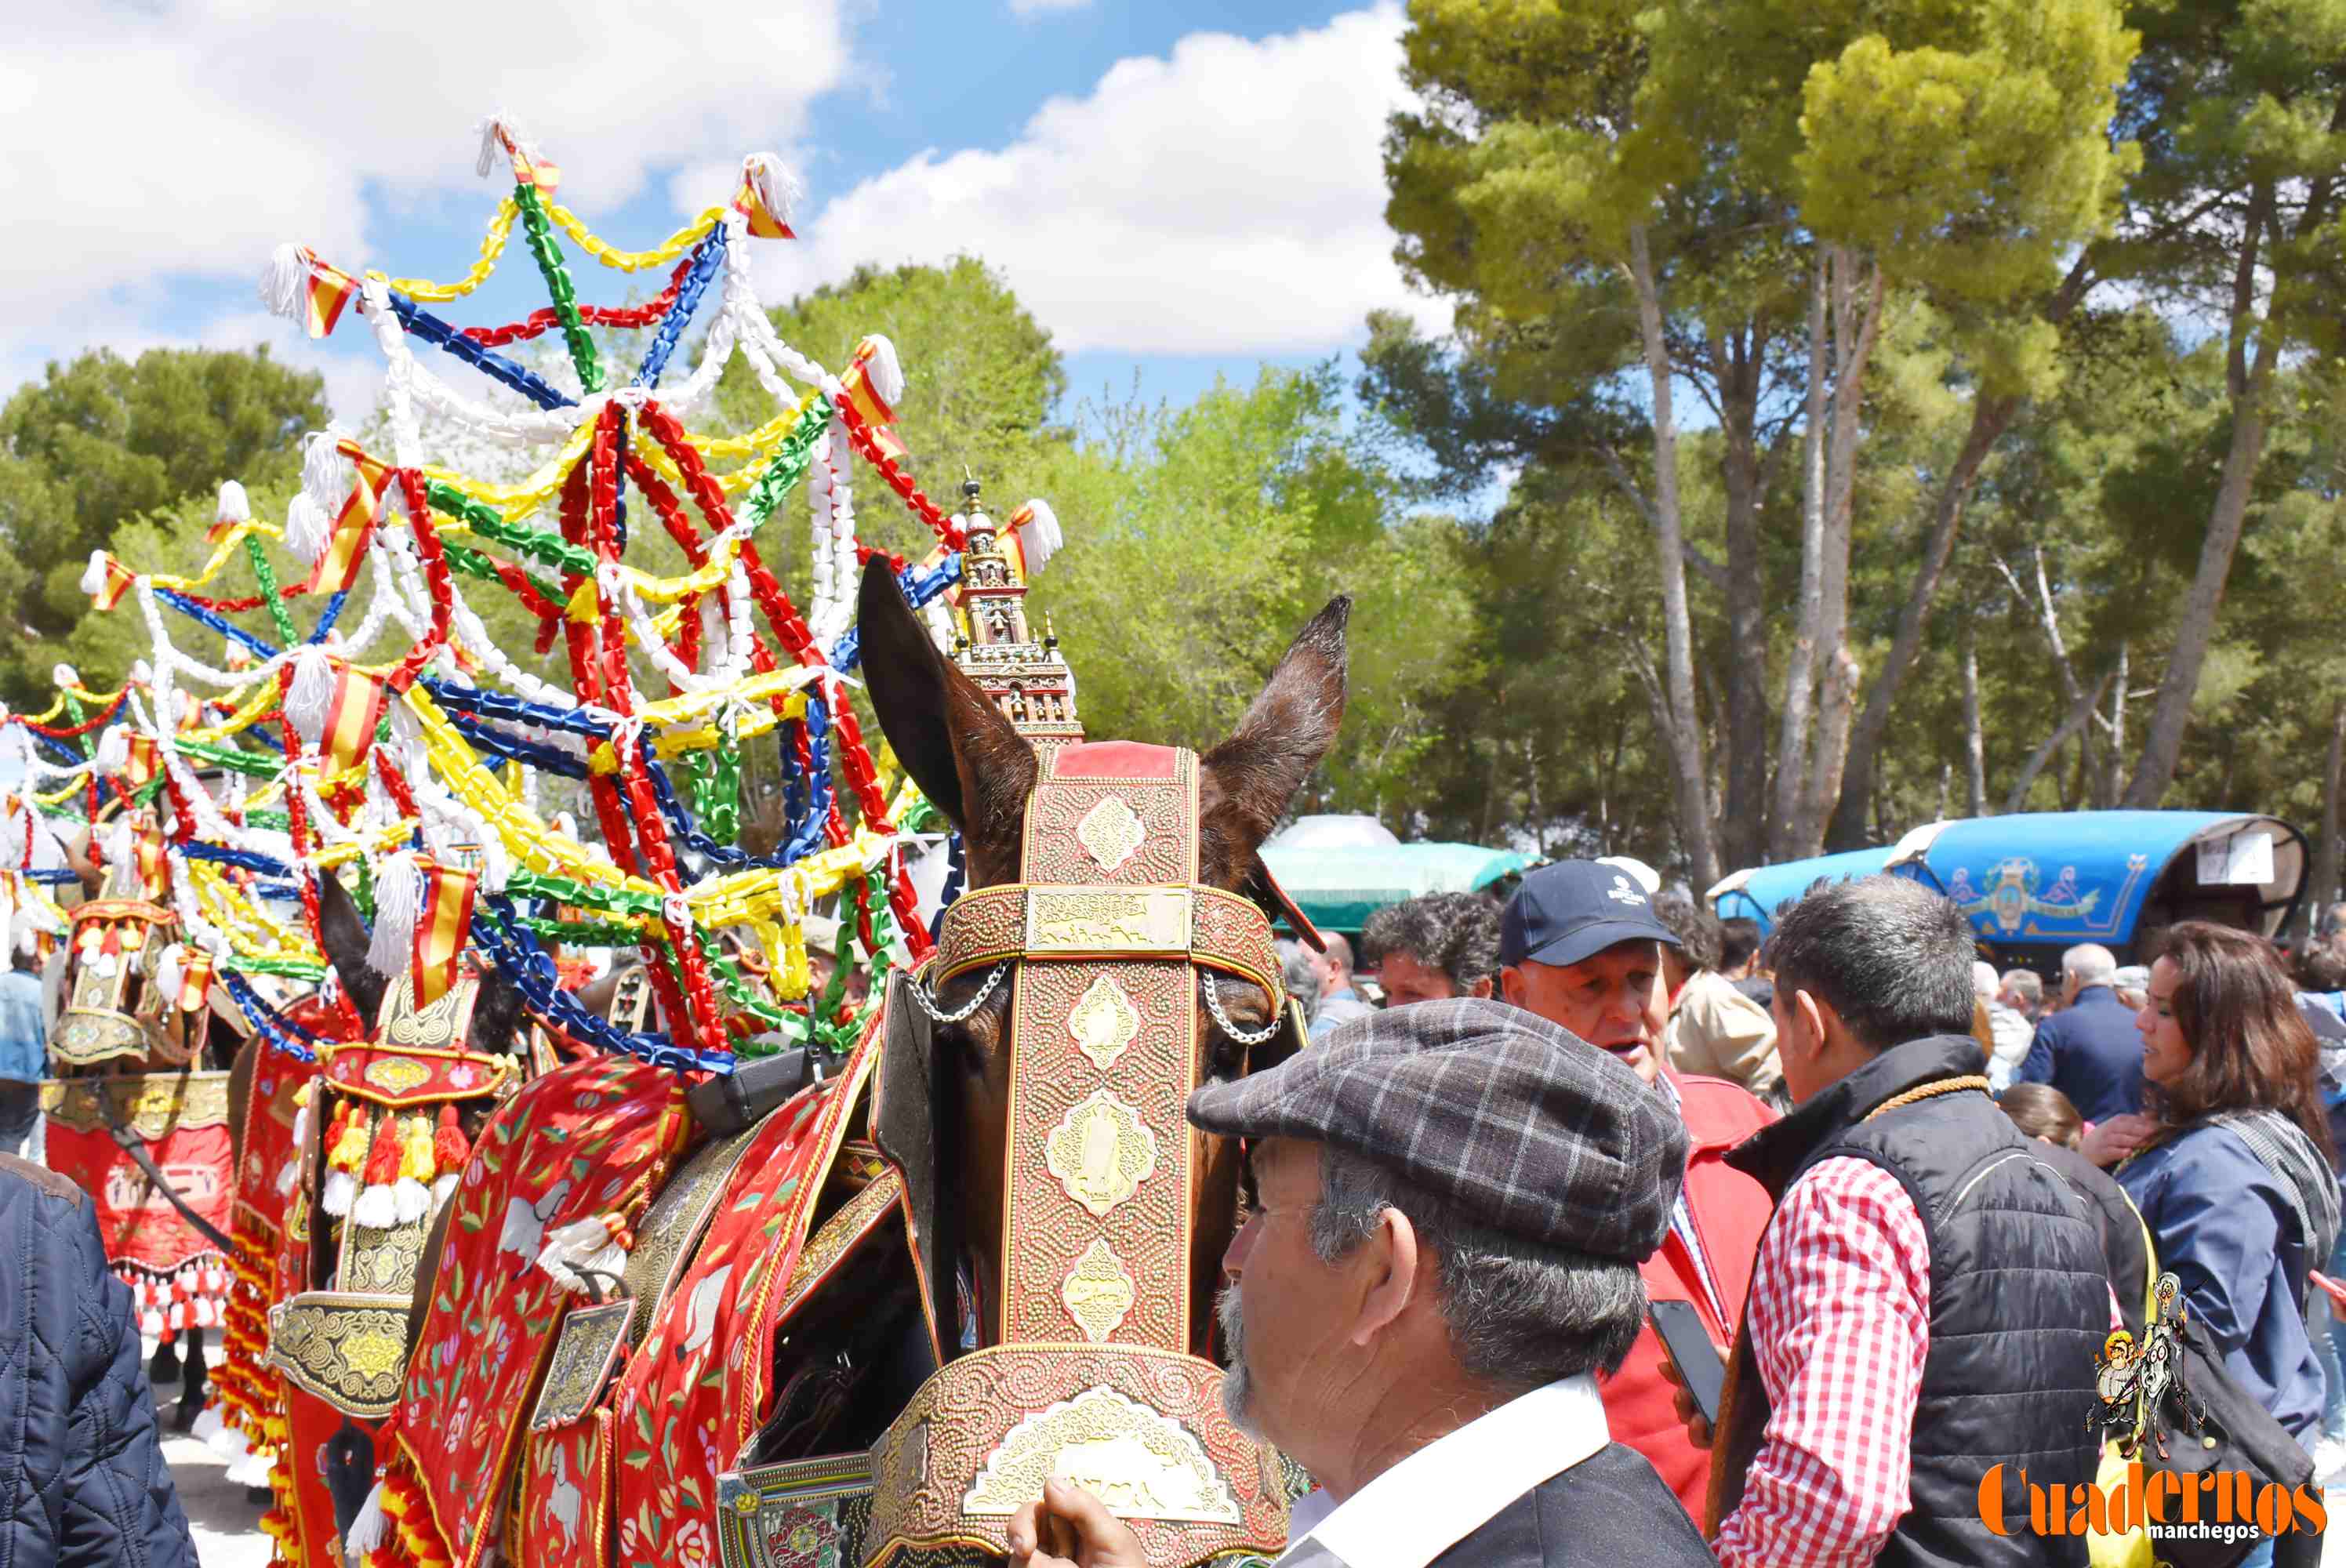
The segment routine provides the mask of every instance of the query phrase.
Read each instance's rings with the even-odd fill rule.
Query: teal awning
[[[1479,891],[1537,863],[1534,857],[1515,851],[1462,843],[1422,842],[1383,846],[1287,850],[1273,844],[1263,847],[1262,859],[1288,895],[1318,927],[1351,934],[1359,932],[1370,915],[1381,908],[1430,892]]]

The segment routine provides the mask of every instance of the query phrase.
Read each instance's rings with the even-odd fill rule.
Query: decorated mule
[[[374,1565],[676,1565],[981,1562],[1001,1555],[1007,1517],[1054,1473],[1080,1478],[1136,1524],[1158,1563],[1279,1549],[1289,1481],[1278,1457],[1235,1429],[1219,1406],[1210,1303],[1237,1212],[1239,1151],[1184,1124],[1188,1091],[1300,1046],[1300,1017],[1281,993],[1259,845],[1334,736],[1343,705],[1343,600],[1307,626],[1229,740],[1209,752],[1082,738],[1065,665],[1026,630],[1019,583],[981,514],[968,528],[969,637],[948,658],[908,606],[884,560],[863,575],[859,616],[872,708],[904,769],[964,835],[971,891],[945,913],[934,958],[892,975],[884,1004],[845,1061],[818,1081],[747,1068],[719,1095],[678,1073],[618,1056],[568,1065],[525,1085],[480,1135],[450,1206],[376,1494],[349,1542]]]

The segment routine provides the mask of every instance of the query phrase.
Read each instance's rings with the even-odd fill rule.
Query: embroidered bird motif
[[[709,1274],[694,1289],[688,1300],[687,1334],[676,1349],[676,1359],[680,1366],[693,1354],[707,1345],[714,1331],[720,1297],[734,1266],[729,1263]]]
[[[577,1542],[577,1529],[583,1499],[579,1490],[567,1475],[566,1451],[557,1445],[554,1451],[554,1484],[552,1490],[551,1510],[563,1529],[567,1544],[575,1547]]]
[[[499,1253],[510,1252],[519,1254],[524,1268],[536,1258],[542,1248],[543,1233],[552,1215],[559,1208],[572,1184],[567,1177],[555,1183],[534,1205],[520,1197],[510,1198],[499,1241]]]

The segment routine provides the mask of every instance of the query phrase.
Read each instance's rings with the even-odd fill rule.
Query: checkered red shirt
[[[1723,1568],[1827,1568],[1872,1563],[1910,1504],[1910,1441],[1928,1346],[1930,1263],[1927,1233],[1912,1201],[1888,1170],[1858,1157],[1834,1157],[1813,1166],[1788,1192],[1759,1248],[1749,1293],[1747,1328],[1771,1410],[1762,1444],[1746,1475],[1740,1504],[1722,1522],[1713,1548]]]

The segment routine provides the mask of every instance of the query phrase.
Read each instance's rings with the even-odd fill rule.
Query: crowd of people
[[[1256,1206],[1225,1257],[1229,1410],[1311,1471],[1280,1568],[1419,1568],[1586,1562],[1787,1564],[2086,1563],[2085,1523],[2065,1530],[2062,1503],[2109,1472],[2107,1373],[2179,1317],[2209,1357],[2194,1399],[2221,1382],[2323,1475],[2346,1465],[2346,1335],[2324,1280],[2345,1274],[2337,1155],[2346,1130],[2346,905],[2292,968],[2262,937],[2199,921],[2149,935],[2140,967],[2089,943],[2066,952],[2057,978],[1983,963],[1961,911],[1920,883],[1885,875],[1814,887],[1771,922],[1717,921],[1632,860],[1566,860],[1531,872],[1507,901],[1442,893],[1380,911],[1351,948],[1296,956],[1316,1047],[1271,1070],[1198,1092],[1189,1115],[1202,1129],[1248,1138]],[[1139,1564],[1137,1543],[1096,1501],[1057,1481],[1012,1524],[1015,1563]],[[2315,1561],[2319,1520],[2241,1529],[2229,1562]],[[2093,1561],[2153,1563],[2154,1543],[2111,1520]],[[1687,1359],[1725,1362],[1715,1401]],[[1710,1344],[1660,1334],[1665,1307]],[[1998,1463],[2028,1484],[1985,1485]]]

